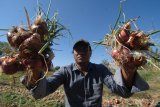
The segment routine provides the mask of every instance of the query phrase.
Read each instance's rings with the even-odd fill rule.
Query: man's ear
[[[92,51],[90,51],[90,58],[92,54]]]

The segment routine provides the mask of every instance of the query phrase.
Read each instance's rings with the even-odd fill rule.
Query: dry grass
[[[34,100],[32,97],[25,88],[19,81],[19,77],[23,75],[22,73],[17,73],[14,77],[5,75],[0,76],[0,107],[28,107],[28,104],[33,107],[40,107],[44,106],[51,107],[61,107],[65,106],[63,105],[64,99],[63,101],[64,95],[64,93],[62,87],[61,87],[54,93],[46,97],[41,100]],[[106,87],[104,87],[103,103],[104,107],[106,107],[106,105],[111,105],[114,107],[154,107],[160,100],[160,83],[159,85],[160,79],[160,74],[158,71],[154,72],[150,71],[147,72],[143,70],[138,72],[140,73],[140,75],[144,78],[146,79],[150,86],[150,89],[146,91],[137,93],[135,94],[131,97],[127,99],[122,98],[111,93],[110,93]],[[50,75],[53,73],[51,72],[50,71],[48,75]]]

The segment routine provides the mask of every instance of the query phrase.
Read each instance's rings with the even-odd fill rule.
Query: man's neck
[[[84,72],[88,72],[88,67],[89,63],[84,64],[86,63],[81,64],[77,64],[76,62],[76,65],[78,69],[79,70],[84,73]]]

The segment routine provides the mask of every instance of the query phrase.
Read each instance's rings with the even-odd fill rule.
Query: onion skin
[[[131,53],[130,49],[126,48],[127,47],[122,47],[121,52],[121,57],[120,55],[121,58],[120,63],[122,64],[130,62],[132,60],[133,56]]]
[[[18,71],[20,71],[24,70],[24,66],[20,63],[19,63],[15,57],[5,56],[1,61],[1,67],[2,73],[4,73],[8,75],[10,75],[14,74]]]
[[[139,56],[138,58],[134,58],[134,62],[133,60],[134,64],[134,65],[138,66],[137,67],[145,65],[147,61],[145,56]]]
[[[32,33],[28,32],[22,32],[19,36],[18,35],[14,41],[16,47],[19,47],[21,43],[32,35]]]
[[[126,55],[130,54],[130,50],[125,47],[123,47],[122,50],[123,50],[123,54]]]
[[[118,58],[120,55],[120,51],[118,49],[114,49],[111,51],[111,55],[114,59],[118,59]]]
[[[42,47],[41,38],[40,40],[40,35],[36,33],[32,34],[34,35],[30,35],[32,36],[28,38],[22,43],[21,44],[19,48],[19,51],[22,51],[26,49],[30,50],[32,52],[38,52]]]
[[[149,48],[148,44],[147,46],[147,42],[148,38],[147,35],[142,32],[140,32],[134,31],[136,32],[132,32],[130,35],[129,39],[126,43],[129,48],[135,50],[148,50]]]
[[[120,49],[113,49],[111,55],[113,58],[114,59],[120,64],[123,64],[128,62],[132,60],[133,59],[133,55],[132,55],[130,50],[129,49],[125,47],[121,47]]]
[[[119,35],[118,36],[119,41],[122,43],[124,43],[128,41],[130,33],[130,26],[131,28],[130,24],[132,23],[128,22],[125,24],[124,25],[120,31]]]
[[[15,45],[12,38],[16,35],[15,34],[19,33],[18,32],[18,28],[17,27],[13,27],[7,34],[7,38],[9,43],[12,47],[15,47]]]
[[[12,39],[16,37],[15,33],[8,32],[7,34],[7,38],[9,43],[12,47],[15,47],[14,41],[13,40],[15,39]]]
[[[43,39],[44,34],[45,35],[48,35],[48,28],[46,22],[42,22],[39,24],[33,24],[31,27],[33,33],[37,33],[41,35]]]
[[[18,49],[20,45],[25,39],[29,38],[32,34],[32,33],[26,31],[22,28],[15,28],[16,30],[8,32],[7,34],[7,38],[10,45],[13,47]]]
[[[131,52],[128,48],[124,47],[123,48],[123,56],[127,58],[127,60],[131,60],[132,54],[131,56]]]
[[[139,67],[145,65],[147,61],[145,56],[141,55],[138,55],[131,52],[128,48],[124,47],[120,48],[122,49],[113,49],[111,55],[112,56],[114,60],[118,62],[118,64],[122,65],[128,63],[126,64],[131,64],[136,67]]]
[[[34,33],[34,34],[30,36],[30,37],[26,39],[20,44],[19,49],[19,54],[20,58],[28,58],[26,59],[30,58],[28,59],[32,58],[31,59],[35,57],[36,58],[38,54],[38,51],[42,48],[43,44],[41,40],[41,36],[37,33]]]
[[[43,20],[42,15],[38,15],[36,18],[36,20],[35,20],[33,25],[31,26],[31,30],[33,33],[37,33],[40,34],[42,41],[44,39],[44,35],[48,35],[49,31],[48,33],[48,28],[47,23]]]
[[[129,37],[128,32],[125,30],[121,30],[119,36],[118,34],[118,38],[119,38],[121,43],[124,43],[128,41]]]

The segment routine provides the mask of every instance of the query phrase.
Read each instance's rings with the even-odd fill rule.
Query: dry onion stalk
[[[52,18],[48,18],[49,14],[48,15],[48,11],[46,15],[40,7],[39,8],[38,13],[33,23],[34,24],[31,24],[27,10],[25,9],[26,16],[28,24],[28,29],[21,27],[16,26],[9,30],[7,34],[7,36],[8,42],[15,52],[11,51],[11,54],[8,55],[0,58],[1,73],[2,72],[3,73],[12,75],[18,71],[25,71],[28,77],[28,78],[32,78],[33,74],[38,74],[38,72],[43,71],[44,76],[38,80],[33,81],[31,81],[35,83],[44,78],[49,70],[51,69],[52,65],[52,59],[54,58],[54,54],[51,48],[51,47],[54,43],[53,40],[59,38],[59,37],[64,35],[62,31],[67,30],[62,24],[60,24],[56,18],[57,17],[57,13],[56,12]],[[37,64],[34,66],[35,62]],[[38,75],[33,75],[36,76]]]
[[[152,62],[150,59],[154,57],[149,54],[150,52],[151,54],[151,46],[160,46],[158,45],[153,43],[151,40],[150,36],[156,33],[160,32],[160,30],[157,30],[150,33],[147,33],[142,30],[138,29],[136,23],[135,23],[138,19],[139,18],[133,19],[131,19],[122,23],[120,23],[119,18],[120,20],[120,16],[122,13],[122,7],[120,4],[120,12],[115,25],[113,29],[111,30],[111,34],[106,34],[103,41],[99,42],[94,42],[94,43],[106,46],[106,48],[110,48],[111,49],[111,53],[110,53],[116,64],[120,66],[130,61],[134,62],[134,64],[138,67],[143,66],[147,61],[152,64],[159,70],[160,70],[160,68],[153,63]],[[132,25],[135,25],[136,30],[132,28]],[[160,61],[160,55],[159,58],[156,60]]]

